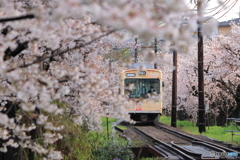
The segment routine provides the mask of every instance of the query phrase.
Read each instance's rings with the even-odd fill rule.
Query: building
[[[229,20],[227,21],[219,22],[218,30],[219,34],[226,34],[230,33],[231,29],[231,25],[232,23],[236,23],[236,24],[240,23],[240,18],[236,18],[236,19]]]

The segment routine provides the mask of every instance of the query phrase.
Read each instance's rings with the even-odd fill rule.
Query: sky
[[[240,18],[239,16],[240,4],[240,0],[221,0],[223,3],[224,7],[220,6],[219,5],[218,0],[209,0],[207,7],[205,11],[205,12],[209,14],[204,15],[207,16],[212,16],[218,20],[220,22],[233,19],[236,18]],[[191,5],[191,8],[193,8],[193,5]],[[191,0],[187,0],[188,2]],[[236,4],[235,5],[234,4],[236,1]],[[235,7],[231,8],[233,6]],[[211,13],[208,13],[209,12]]]

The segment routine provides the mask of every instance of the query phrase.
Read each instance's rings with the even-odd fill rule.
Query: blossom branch
[[[32,19],[36,17],[32,14],[28,14],[30,15],[19,16],[19,17],[5,18],[0,19],[0,23],[12,21],[21,20],[28,19]]]
[[[235,52],[234,52],[230,46],[229,45],[225,45],[225,43],[223,46],[225,50],[231,54],[231,53],[237,56],[239,54]]]
[[[216,86],[223,89],[223,91],[227,92],[227,91],[233,95],[234,95],[235,92],[234,91],[222,78],[215,80],[220,83],[219,84],[219,85]]]
[[[98,37],[84,44],[78,45],[75,46],[75,47],[68,49],[66,49],[60,52],[54,53],[53,54],[49,56],[45,56],[38,58],[34,61],[30,63],[23,65],[18,66],[14,68],[7,70],[7,72],[10,72],[17,69],[18,68],[25,68],[32,65],[43,61],[49,58],[55,57],[56,56],[61,55],[69,51],[71,51],[79,48],[84,47],[91,44],[96,41],[106,36],[115,32],[116,31],[118,30],[113,30],[109,31],[109,32]]]
[[[20,43],[18,40],[17,42],[18,46],[13,50],[10,49],[10,47],[6,49],[4,56],[4,61],[5,61],[11,58],[12,57],[14,57],[21,53],[24,49],[28,48],[28,45],[29,41],[24,41],[26,42]]]

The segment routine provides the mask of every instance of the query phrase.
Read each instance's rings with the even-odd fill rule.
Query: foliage
[[[61,151],[65,160],[92,160],[92,150],[87,131],[82,127],[74,124],[72,119],[66,116],[60,123],[67,127],[65,127],[65,129],[60,132],[63,136],[63,139],[58,140],[55,144],[57,150]]]
[[[131,54],[130,48],[124,48],[120,49],[116,48],[115,50],[111,51],[102,57],[110,59],[111,63],[112,62],[116,61],[121,64],[126,63],[130,63],[132,59],[132,55]]]
[[[164,116],[160,116],[160,118],[159,122],[169,125],[171,125],[171,117]],[[177,124],[178,124],[178,123],[177,122]]]
[[[228,143],[235,144],[239,145],[240,143],[240,137],[236,135],[236,136],[233,137],[233,141],[232,142],[232,137],[231,132],[225,132],[228,130],[237,130],[235,129],[237,128],[233,129],[232,128],[231,124],[230,126],[223,127],[217,126],[212,126],[206,127],[206,132],[204,132],[201,134],[199,133],[198,128],[195,124],[193,126],[193,123],[188,121],[178,121],[177,119],[177,128],[181,129],[181,130],[192,134],[199,135],[207,136],[207,137],[221,141],[227,142]],[[165,124],[170,125],[171,121],[171,118],[169,117],[162,116],[160,122],[164,123]]]
[[[121,141],[117,142],[115,142],[111,140],[106,140],[108,141],[105,141],[101,144],[100,145],[93,153],[95,155],[96,159],[97,160],[111,160],[115,159],[130,160],[134,158],[134,154],[132,152],[128,147],[126,144]]]
[[[49,116],[49,120],[50,119],[55,123],[53,124],[63,125],[66,127],[60,132],[63,136],[63,138],[55,142],[52,146],[53,147],[55,146],[57,150],[61,151],[64,160],[90,160],[94,159],[94,156],[92,152],[101,145],[105,143],[105,141],[109,141],[107,137],[107,133],[106,126],[107,124],[106,117],[101,118],[103,128],[103,132],[88,132],[87,128],[83,126],[79,126],[73,123],[73,118],[67,114],[63,114],[65,115],[53,115]],[[56,104],[60,107],[66,109],[66,104],[62,102],[55,100],[52,102]],[[111,118],[109,118],[109,130],[111,130],[111,123],[116,121],[115,119]],[[42,155],[36,155],[35,159],[42,159]],[[45,139],[39,138],[42,136],[38,135],[39,137],[38,141],[42,141]],[[24,152],[25,158],[22,159],[27,159],[27,153]]]
[[[121,125],[117,125],[117,127],[123,130],[128,129],[126,127]]]
[[[73,121],[73,117],[68,113],[64,113],[66,114],[58,115],[49,115],[48,118],[49,119],[53,122],[53,125],[64,126],[64,129],[59,132],[59,133],[64,136],[51,145],[51,148],[55,147],[56,149],[62,153],[63,157],[64,160],[93,160],[91,144],[89,141],[89,136],[87,130],[82,126],[76,125]],[[65,111],[67,107],[66,104],[57,100],[55,100],[51,103],[57,104],[59,108],[63,108]],[[41,144],[43,144],[44,139],[42,134],[40,134],[44,131],[40,128],[39,132],[37,132],[37,136],[39,137],[37,141]],[[36,157],[41,159],[45,156],[37,153]],[[46,115],[48,113],[42,113]]]
[[[116,122],[116,119],[110,118],[108,118],[109,132],[109,134],[107,134],[107,121],[106,117],[102,117],[101,119],[103,128],[103,131],[101,132],[93,132],[89,133],[89,139],[92,145],[91,145],[93,149],[93,156],[94,154],[96,160],[109,160],[107,159],[112,160],[117,159],[115,160],[122,159],[126,160],[128,159],[132,159],[134,155],[130,149],[128,147],[128,142],[117,135],[114,135],[115,133],[116,132],[112,133],[112,127],[111,127],[113,122]]]
[[[144,143],[146,142],[140,141],[133,141],[132,140],[131,147],[141,147],[146,144]]]
[[[107,124],[108,126],[109,131],[111,131],[112,127],[112,123],[116,122],[116,119],[113,118],[109,118],[109,116],[107,120],[107,117],[103,117],[101,119],[102,125],[101,123],[103,132],[105,132],[106,134],[107,130]],[[108,124],[107,123],[108,121]]]

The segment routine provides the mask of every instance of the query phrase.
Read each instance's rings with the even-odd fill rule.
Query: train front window
[[[139,97],[147,98],[147,95],[153,93],[160,94],[160,80],[158,79],[125,79],[125,94],[128,94],[130,98],[141,98]]]

